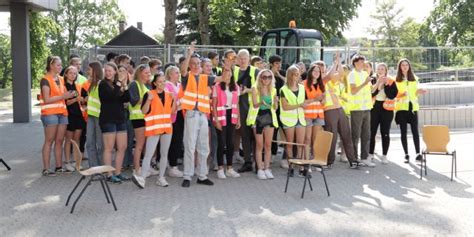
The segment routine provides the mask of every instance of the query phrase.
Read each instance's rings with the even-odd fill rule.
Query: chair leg
[[[72,214],[77,203],[79,199],[80,199],[87,188],[91,183],[92,181],[92,176],[87,183],[81,191],[79,195],[73,204],[73,205],[70,212]]]
[[[454,166],[454,161],[455,157],[454,159],[455,155],[453,153],[452,155],[452,159],[451,174],[451,181],[453,181]]]
[[[9,172],[11,169],[5,161],[1,158],[0,157],[0,162],[6,167]]]
[[[80,184],[85,178],[85,176],[81,176],[81,177],[71,192],[68,197],[65,206],[68,206],[68,204],[70,200],[71,197],[77,188]]]
[[[290,175],[292,167],[289,167],[288,171],[287,172],[287,178],[284,192],[286,193],[287,191],[288,186],[290,177]]]
[[[310,173],[309,175],[309,167],[306,171],[306,175],[308,176],[308,180],[309,186],[311,191],[313,191],[311,180],[312,177]]]
[[[100,175],[99,180],[101,184],[101,186],[105,195],[106,199],[108,204],[110,204],[110,202],[107,192],[105,188],[104,182],[106,182],[108,181],[105,181],[105,177],[102,175]]]
[[[454,158],[455,172],[455,176],[457,179],[457,154],[455,150],[454,153]]]
[[[106,188],[108,192],[113,205],[115,211],[117,211],[117,208],[111,192],[109,186],[107,182],[105,180],[104,184],[105,183]]]
[[[423,157],[421,162],[420,171],[420,181],[422,179],[423,173],[423,164],[426,159],[425,158],[426,156],[423,152]]]
[[[329,198],[330,194],[330,193],[328,188],[327,181],[323,170],[321,167],[321,174],[322,174],[325,185],[327,192]]]
[[[307,178],[308,180],[307,174],[307,172],[304,179],[304,183],[301,197],[303,200],[304,196],[304,195],[306,184]]]
[[[424,168],[425,172],[425,176],[427,176],[427,162],[426,155],[425,153],[424,162],[425,167]]]

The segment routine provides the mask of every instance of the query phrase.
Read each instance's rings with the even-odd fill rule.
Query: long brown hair
[[[118,81],[118,69],[116,64],[112,62],[107,62],[104,66],[104,67],[107,66],[112,67],[114,69],[115,73],[115,75],[113,79],[113,83],[114,83]]]
[[[96,61],[89,63],[89,66],[92,70],[92,74],[91,78],[89,78],[91,82],[90,83],[89,92],[91,91],[98,85],[99,81],[103,79],[103,74],[104,76],[102,65],[100,62]]]
[[[316,89],[319,87],[319,88],[324,94],[325,90],[325,87],[322,78],[322,74],[321,69],[318,65],[314,64],[309,69],[307,75],[307,83],[306,85],[310,92],[313,88]],[[316,66],[319,70],[320,74],[318,78],[315,78],[313,77],[312,73],[316,68]],[[316,86],[313,86],[313,81],[315,80],[316,79]]]
[[[410,81],[416,81],[415,76],[412,70],[412,67],[408,59],[404,58],[402,58],[398,63],[397,70],[396,81],[398,82],[402,82],[404,78],[404,76],[401,70],[401,65],[403,62],[407,62],[409,66],[409,68],[407,74],[407,80]]]

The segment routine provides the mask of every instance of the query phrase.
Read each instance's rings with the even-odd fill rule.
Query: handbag
[[[257,126],[260,127],[265,127],[271,125],[273,122],[272,118],[271,113],[265,113],[265,114],[257,116],[256,123]]]

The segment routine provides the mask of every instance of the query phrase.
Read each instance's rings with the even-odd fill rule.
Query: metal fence
[[[321,56],[326,63],[331,66],[333,57],[336,52],[342,53],[343,63],[350,64],[350,58],[356,53],[364,55],[369,60],[374,63],[385,62],[389,67],[390,74],[395,75],[398,60],[402,58],[407,58],[410,60],[415,73],[423,82],[460,80],[463,81],[474,81],[474,47],[406,47],[388,48],[372,47],[368,48],[347,46],[343,47],[322,47],[323,55],[320,54],[322,48],[306,47],[245,46],[227,45],[198,45],[195,52],[206,58],[209,52],[216,52],[222,57],[226,50],[231,49],[237,51],[241,49],[247,49],[253,55],[259,55],[260,49],[267,49],[263,59],[268,61],[268,57],[279,48],[284,61],[290,64],[297,63],[296,58],[296,50],[300,50],[300,60],[308,64]],[[133,61],[138,62],[141,56],[146,56],[158,58],[165,63],[172,62],[177,63],[180,57],[184,56],[189,45],[169,45],[148,47],[95,47],[88,49],[77,49],[71,50],[71,53],[75,53],[81,56],[86,62],[95,60],[104,61],[107,53],[112,52],[119,54],[127,54],[132,57]]]

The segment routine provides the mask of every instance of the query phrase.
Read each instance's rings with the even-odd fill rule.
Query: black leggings
[[[383,107],[383,101],[376,101],[372,110],[371,111],[371,126],[370,143],[370,147],[369,154],[374,154],[375,146],[375,139],[379,124],[380,128],[382,140],[382,145],[383,155],[387,155],[390,143],[390,131],[391,123],[393,119],[394,115],[393,111],[385,110]]]
[[[178,111],[177,114],[175,123],[173,123],[173,133],[168,155],[169,165],[172,166],[177,166],[177,159],[183,157],[183,143],[184,123],[184,119],[182,111]]]
[[[217,159],[218,166],[223,166],[224,164],[223,160],[224,158],[224,153],[225,151],[226,159],[226,165],[228,166],[232,166],[234,146],[233,141],[233,135],[235,131],[235,125],[231,123],[232,117],[232,109],[228,109],[230,110],[226,110],[226,126],[222,126],[222,130],[220,130],[216,129],[217,134],[218,138]]]
[[[401,134],[401,140],[404,151],[406,155],[408,155],[407,134],[407,124],[410,124],[411,129],[415,148],[417,154],[421,153],[420,152],[420,143],[419,139],[418,122],[418,118],[416,110],[415,112],[411,111],[412,106],[410,102],[410,111],[397,111],[395,120],[398,125],[399,123]]]

